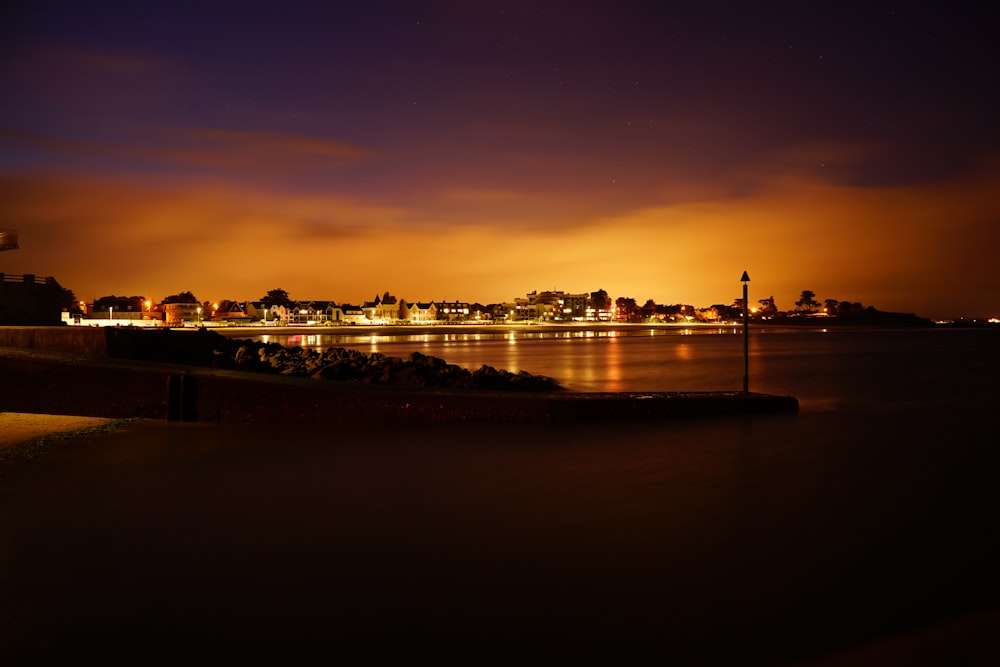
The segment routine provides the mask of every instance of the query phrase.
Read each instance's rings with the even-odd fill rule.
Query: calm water
[[[979,628],[947,645],[944,656],[976,655],[1000,629],[1000,546],[995,536],[1000,503],[1000,330],[754,330],[750,340],[751,390],[799,397],[802,412],[796,415],[733,419],[476,430],[453,424],[418,434],[405,425],[389,426],[356,451],[365,460],[363,480],[396,480],[420,509],[403,509],[398,522],[442,535],[458,529],[459,559],[472,559],[472,580],[489,579],[489,595],[505,601],[503,613],[485,612],[486,621],[501,625],[517,615],[517,633],[548,626],[591,635],[592,641],[565,646],[549,635],[550,655],[625,657],[663,648],[667,663],[782,663],[883,642],[911,642],[909,655],[888,662],[918,664],[923,657],[919,642],[942,627]],[[403,357],[415,350],[473,369],[482,364],[551,375],[573,390],[737,390],[742,384],[742,334],[735,330],[636,330],[609,335],[565,334],[368,336],[349,340],[292,338],[287,343],[319,347],[338,345]],[[533,602],[521,609],[517,595]],[[982,613],[992,619],[983,633]]]
[[[863,329],[797,330],[754,330],[750,338],[750,388],[754,391],[799,397],[803,411],[850,409],[874,410],[923,409],[931,405],[979,404],[997,399],[1000,374],[1000,330],[867,330]],[[425,333],[398,336],[305,334],[257,336],[261,340],[321,350],[335,345],[406,358],[414,350],[473,370],[484,364],[513,371],[524,370],[554,377],[568,389],[578,391],[704,391],[741,389],[743,373],[742,334],[738,328],[654,329],[637,328],[620,330],[516,332],[506,333]]]
[[[1000,481],[1000,332],[980,330],[755,331],[751,339],[751,390],[799,396],[799,415],[596,424],[243,424],[142,423],[54,453],[35,465],[5,471],[0,487],[7,550],[0,550],[0,600],[15,601],[0,630],[17,639],[15,658],[149,657],[152,645],[173,665],[197,655],[207,661],[271,664],[339,657],[352,664],[781,664],[882,650],[869,664],[920,664],[937,649],[938,664],[974,664],[981,650],[993,651],[1000,626],[1000,547],[996,540]],[[414,350],[474,369],[482,364],[548,374],[575,390],[736,390],[742,383],[742,338],[730,331],[684,334],[636,330],[612,336],[446,334],[398,338],[289,337],[281,342],[319,347],[342,345],[404,357]]]

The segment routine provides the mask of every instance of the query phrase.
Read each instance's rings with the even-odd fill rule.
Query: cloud
[[[5,131],[0,136],[16,150],[39,152],[59,158],[71,158],[99,162],[95,167],[114,170],[113,164],[136,163],[146,168],[216,173],[219,177],[238,178],[248,175],[284,176],[323,170],[339,169],[372,157],[371,151],[329,139],[262,131],[241,131],[212,128],[148,128],[141,131],[127,131],[115,138],[98,141],[63,137],[27,131]]]
[[[254,298],[279,285],[297,297],[357,301],[388,290],[405,299],[507,300],[533,289],[562,289],[572,292],[606,289],[613,295],[700,306],[730,302],[738,296],[740,272],[749,270],[753,299],[774,295],[780,307],[789,308],[803,289],[812,289],[820,299],[833,298],[932,316],[1000,312],[1000,286],[991,252],[1000,243],[994,193],[1000,188],[1000,162],[985,164],[975,177],[920,187],[854,187],[792,173],[762,177],[745,196],[662,203],[607,214],[576,207],[570,217],[560,218],[559,192],[453,189],[432,193],[410,208],[374,199],[264,188],[229,180],[201,178],[145,180],[107,175],[85,177],[74,173],[29,172],[0,179],[0,214],[20,231],[21,250],[3,256],[5,271],[54,275],[85,298],[113,293],[143,293],[154,298],[188,289],[203,298]]]
[[[303,263],[318,271],[336,261],[340,246],[364,241],[375,246],[379,231],[399,224],[400,212],[389,208],[369,205],[341,197],[292,195],[215,182],[189,183],[182,187],[154,187],[134,181],[64,174],[37,173],[0,179],[0,212],[6,219],[17,221],[23,248],[11,258],[22,271],[55,274],[67,285],[83,283],[88,291],[128,292],[125,282],[139,288],[157,280],[197,280],[205,288],[254,266],[274,274]]]
[[[90,130],[127,115],[140,113],[145,115],[170,105],[172,97],[184,86],[184,78],[171,61],[151,54],[49,44],[34,44],[16,49],[4,60],[0,75],[8,95],[18,103],[5,117],[16,117],[25,125],[38,127],[55,118],[61,118],[68,122]]]
[[[33,82],[41,90],[54,90],[49,86],[56,83],[60,88],[68,82],[95,79],[116,79],[158,76],[170,69],[167,61],[149,54],[92,48],[85,48],[51,44],[35,44],[17,49],[5,62],[4,73],[12,82],[23,83]],[[38,80],[37,76],[47,76],[45,80]]]
[[[169,145],[164,154],[168,160],[183,166],[221,170],[229,175],[247,172],[290,173],[308,170],[338,168],[372,157],[372,151],[329,139],[263,131],[243,131],[213,128],[195,128],[166,132],[162,142]]]

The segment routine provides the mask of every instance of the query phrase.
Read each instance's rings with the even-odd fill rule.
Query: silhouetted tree
[[[815,301],[815,292],[808,290],[803,290],[800,299],[794,303],[799,307],[799,310],[803,310],[807,312],[812,312],[820,305],[819,302]]]
[[[198,304],[199,300],[189,291],[185,291],[177,294],[168,296],[163,299],[162,303],[166,304],[181,303],[189,303]]]
[[[143,309],[144,297],[140,296],[130,296],[130,297],[110,295],[101,297],[95,300],[93,306],[94,310],[99,311],[106,311],[112,308],[118,312],[141,312]]]
[[[60,299],[62,309],[66,310],[71,313],[79,313],[81,310],[79,303],[73,291],[67,288],[62,288]]]
[[[654,300],[650,298],[645,303],[640,310],[642,317],[647,319],[655,317],[657,310],[657,305]]]
[[[612,303],[611,298],[605,290],[599,288],[599,290],[590,294],[591,305],[597,310],[602,310],[606,311],[610,310]]]
[[[292,304],[289,298],[288,292],[280,288],[276,288],[268,291],[266,295],[260,299],[263,304],[269,308],[276,305],[281,306],[288,307]]]
[[[720,320],[738,320],[742,318],[743,314],[743,310],[742,305],[713,304],[711,307],[717,314]],[[738,303],[743,299],[737,299]]]
[[[619,297],[615,302],[617,313],[617,319],[620,321],[634,321],[640,317],[640,309],[634,298],[628,297]]]
[[[837,316],[839,313],[839,306],[840,302],[836,299],[824,299],[824,306],[827,314],[833,317]]]
[[[235,301],[227,299],[224,299],[218,302],[218,306],[217,312],[222,313],[229,313],[233,308],[234,304],[238,305],[242,311],[242,305]]]
[[[770,317],[777,314],[777,309],[773,295],[767,298],[759,300],[761,307],[758,311],[757,315],[764,317]]]
[[[657,313],[673,320],[682,319],[689,315],[693,316],[694,312],[694,308],[683,304],[673,304],[671,305],[662,305],[657,307]]]

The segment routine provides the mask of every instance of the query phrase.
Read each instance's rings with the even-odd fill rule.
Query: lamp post
[[[745,394],[749,392],[749,365],[748,361],[749,357],[748,353],[749,327],[748,283],[750,279],[745,269],[740,279],[743,287],[743,352],[744,362],[743,391]]]

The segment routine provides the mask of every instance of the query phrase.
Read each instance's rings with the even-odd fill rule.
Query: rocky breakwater
[[[452,389],[482,389],[494,391],[561,391],[561,386],[552,378],[522,371],[515,373],[485,365],[473,371],[448,363],[442,359],[414,352],[406,359],[375,353],[369,355],[356,350],[333,347],[322,352],[296,347],[286,348],[280,345],[243,341],[232,354],[232,369],[308,377],[313,379],[400,386]]]
[[[523,371],[515,373],[485,365],[473,371],[448,363],[442,359],[415,352],[405,359],[376,353],[367,354],[351,349],[332,347],[322,352],[298,347],[285,347],[278,344],[227,338],[205,329],[193,332],[163,330],[149,331],[118,330],[115,340],[109,340],[109,355],[114,357],[167,362],[223,369],[309,378],[320,380],[393,386],[464,390],[535,392],[561,391],[562,387],[552,378]]]

